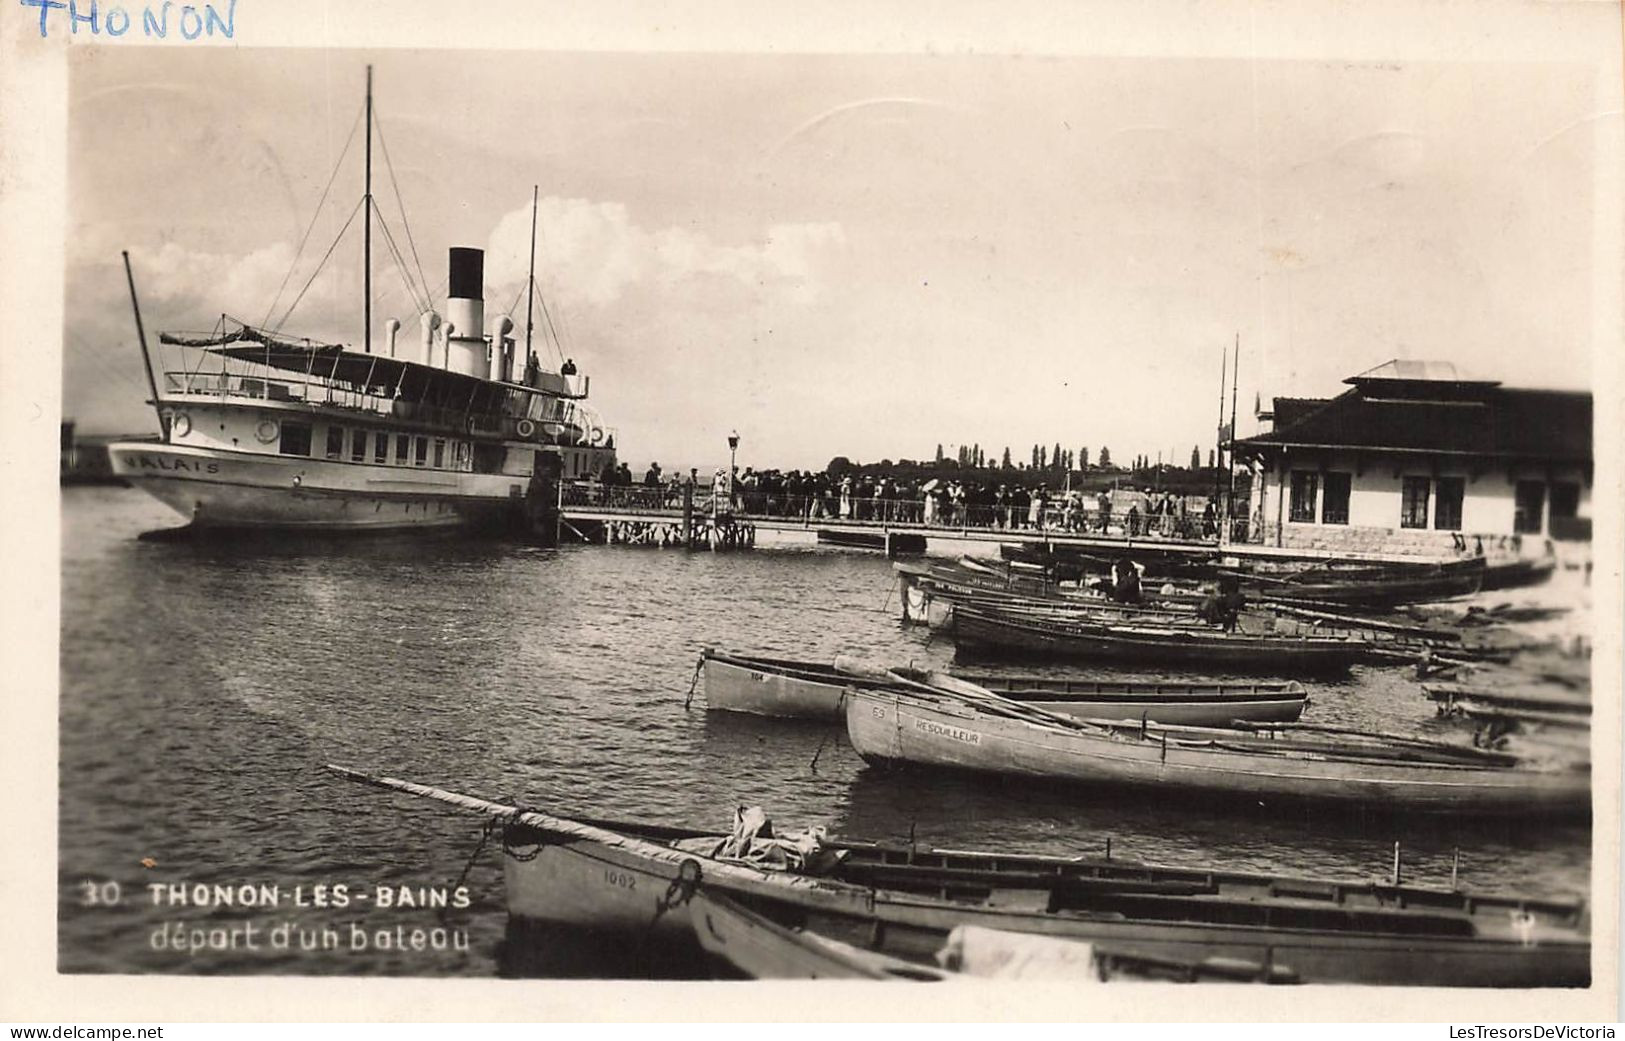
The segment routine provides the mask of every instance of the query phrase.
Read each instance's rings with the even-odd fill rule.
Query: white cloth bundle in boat
[[[961,925],[953,929],[936,959],[943,968],[979,978],[1038,980],[1065,980],[1076,983],[1101,982],[1093,946],[1086,942],[1039,935],[1012,932],[971,925]]]
[[[819,826],[775,837],[771,821],[761,807],[736,807],[732,832],[720,841],[709,837],[678,840],[673,847],[717,859],[747,863],[759,868],[790,870],[817,875],[840,859],[840,851],[824,849],[825,827]]]

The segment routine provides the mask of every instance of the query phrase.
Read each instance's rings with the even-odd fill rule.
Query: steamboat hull
[[[200,528],[230,530],[291,530],[315,532],[374,531],[483,527],[500,523],[524,494],[525,480],[506,475],[406,470],[402,468],[232,452],[223,450],[147,443],[117,443],[108,447],[114,473],[162,502]]]

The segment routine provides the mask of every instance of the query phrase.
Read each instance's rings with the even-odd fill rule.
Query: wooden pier
[[[638,505],[566,504],[560,507],[560,543],[589,542],[644,546],[726,549],[754,547],[760,535],[771,534],[854,548],[870,548],[890,556],[955,549],[985,552],[1005,543],[1073,549],[1098,555],[1153,553],[1199,560],[1218,557],[1240,560],[1354,560],[1378,563],[1419,563],[1417,556],[1401,554],[1364,554],[1284,548],[1256,544],[1073,531],[1055,528],[952,526],[847,518],[778,516],[740,513],[716,515],[692,503],[689,510]]]

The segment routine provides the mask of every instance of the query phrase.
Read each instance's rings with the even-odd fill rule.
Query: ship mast
[[[370,64],[366,67],[366,100],[365,104],[366,118],[364,222],[364,328],[363,349],[370,354],[371,292],[371,213],[373,204],[371,189],[372,163],[372,123],[373,119],[372,68]]]
[[[534,273],[536,240],[537,210],[539,191],[539,185],[533,185],[533,208],[530,247],[530,260],[527,295],[526,343],[527,351],[526,365],[528,370],[533,356],[532,345],[533,311],[535,295],[535,284]]]
[[[122,255],[131,297],[132,305],[145,372],[154,407],[159,421],[161,434],[166,443],[169,439],[169,423],[165,415],[158,393],[153,369],[145,335],[128,252],[123,250]]]

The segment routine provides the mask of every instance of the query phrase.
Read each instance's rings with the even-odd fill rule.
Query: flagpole
[[[1237,398],[1239,383],[1239,331],[1236,335],[1234,362],[1232,366],[1232,393],[1229,441],[1231,448],[1228,456],[1229,484],[1227,507],[1227,521],[1233,521],[1233,513],[1235,489],[1235,460],[1233,447],[1236,434],[1237,408]],[[1233,538],[1233,523],[1230,534]],[[1227,537],[1226,542],[1231,541]]]
[[[1216,438],[1214,464],[1214,488],[1213,497],[1217,521],[1222,527],[1222,518],[1217,518],[1217,513],[1222,503],[1222,483],[1220,479],[1220,468],[1224,459],[1223,431],[1224,417],[1224,392],[1228,368],[1228,344],[1221,353],[1221,372],[1220,393],[1218,397],[1218,417],[1216,425]]]

